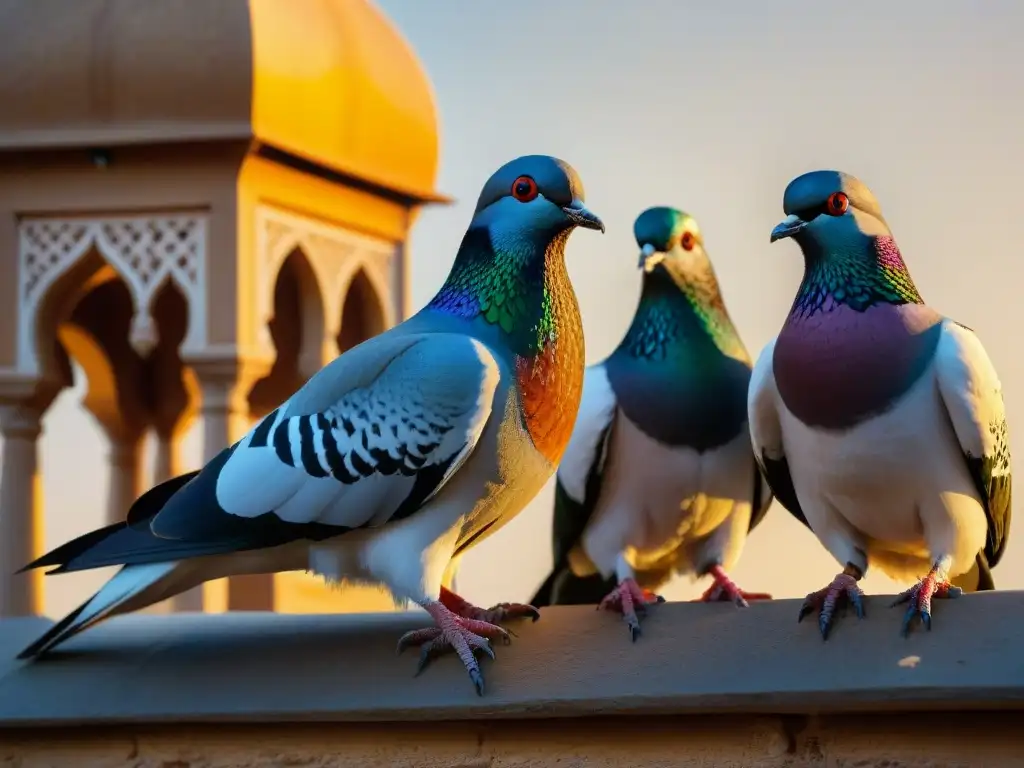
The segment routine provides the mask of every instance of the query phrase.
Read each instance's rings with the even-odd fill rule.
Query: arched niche
[[[156,292],[167,281],[173,281],[188,297],[193,310],[185,343],[195,351],[206,345],[205,270],[206,219],[202,215],[184,214],[86,218],[27,218],[19,221],[18,372],[47,379],[56,370],[52,349],[58,325],[80,298],[96,285],[117,278],[127,285],[133,308],[128,337],[139,354],[147,355],[158,340],[158,328],[151,311]]]
[[[188,333],[190,320],[188,300],[176,282],[166,276],[155,286],[150,311],[157,332],[155,347],[143,358],[130,341],[132,324],[138,311],[130,286],[96,249],[92,248],[50,287],[37,315],[36,337],[41,351],[56,338],[70,356],[78,362],[90,380],[85,404],[111,436],[131,439],[155,425],[159,432],[183,428],[198,406],[197,386],[189,384],[189,373],[182,364],[179,350]],[[46,368],[56,364],[59,373],[63,366],[50,345]]]
[[[349,284],[343,300],[340,325],[337,341],[338,352],[342,353],[364,341],[383,332],[387,328],[384,309],[377,291],[365,272],[361,268],[354,275]]]
[[[111,437],[128,440],[137,439],[147,428],[150,420],[144,389],[144,362],[128,340],[135,309],[129,288],[119,275],[102,270],[83,283],[81,289],[66,298],[73,302],[58,319],[58,336],[71,356],[80,364],[90,380],[85,404]]]
[[[42,378],[48,379],[56,375],[60,368],[59,358],[55,352],[59,337],[58,329],[61,323],[67,321],[82,298],[95,288],[119,279],[116,271],[106,262],[95,248],[91,247],[54,280],[47,288],[38,304],[34,317],[27,318],[34,325],[32,337],[35,346],[34,354],[39,360]],[[73,351],[67,350],[68,354],[74,355]]]
[[[48,286],[35,313],[34,341],[43,379],[63,378],[66,364],[58,350],[76,360],[90,379],[85,406],[101,421],[108,432],[119,433],[144,429],[147,419],[141,396],[141,360],[127,339],[135,311],[132,295],[124,279],[103,257],[95,246],[91,246]]]
[[[270,372],[255,384],[249,397],[251,415],[258,418],[274,409],[322,367],[323,347],[325,335],[324,310],[319,284],[307,257],[300,247],[295,247],[283,261],[277,275],[273,296],[273,313],[267,325],[276,354]]]

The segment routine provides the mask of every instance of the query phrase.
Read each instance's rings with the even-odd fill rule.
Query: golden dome
[[[0,149],[82,146],[95,147],[151,142],[250,139],[417,200],[440,199],[434,190],[438,153],[437,119],[431,86],[416,57],[398,31],[369,0],[54,0],[5,0],[0,9]]]

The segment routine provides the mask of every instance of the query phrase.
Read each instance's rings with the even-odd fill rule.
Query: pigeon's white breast
[[[828,432],[806,426],[788,411],[780,397],[777,401],[784,444],[796,493],[810,526],[827,547],[831,536],[845,536],[841,529],[852,526],[870,559],[895,578],[907,577],[908,571],[930,566],[930,557],[949,553],[965,571],[983,544],[986,528],[984,513],[940,395],[933,365],[891,409],[842,432]]]
[[[613,430],[608,462],[602,481],[602,490],[582,543],[590,559],[603,571],[613,568],[617,556],[626,549],[636,550],[635,560],[649,560],[677,549],[686,542],[709,535],[723,523],[739,501],[749,504],[753,489],[753,464],[746,430],[724,446],[702,453],[686,447],[670,447],[654,442],[619,411]]]

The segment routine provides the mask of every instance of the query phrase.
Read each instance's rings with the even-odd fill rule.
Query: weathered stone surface
[[[37,732],[0,734],[0,765],[12,768],[392,768],[618,768],[641,765],[647,768],[736,768],[752,766],[759,768],[926,768],[984,766],[988,768],[1024,765],[1019,738],[1019,714],[936,716],[926,714],[829,716],[820,717],[740,716],[503,721],[490,723],[281,725],[134,727],[73,733]]]
[[[796,624],[797,600],[755,604],[744,612],[727,605],[667,604],[653,612],[638,643],[630,644],[617,618],[586,607],[546,609],[539,623],[516,626],[517,638],[484,667],[488,690],[478,698],[456,659],[443,659],[414,679],[415,654],[395,658],[394,644],[401,631],[422,622],[423,615],[301,616],[258,614],[129,617],[112,621],[68,644],[67,650],[30,665],[10,660],[47,621],[14,619],[0,624],[0,767],[39,768],[45,766],[162,768],[323,767],[570,768],[617,766],[826,766],[830,768],[1024,765],[1020,710],[1024,708],[1024,663],[1018,649],[1024,633],[1024,593],[999,592],[937,604],[933,631],[899,637],[900,614],[882,597],[869,599],[864,621],[847,616],[825,644],[812,623]]]

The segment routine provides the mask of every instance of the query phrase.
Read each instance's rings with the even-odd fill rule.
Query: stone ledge
[[[937,602],[933,630],[899,637],[900,611],[886,607],[892,598],[869,597],[865,621],[847,615],[824,644],[813,622],[796,623],[797,599],[755,604],[743,612],[727,604],[668,603],[653,610],[636,645],[630,643],[625,627],[611,615],[586,607],[546,608],[539,623],[515,625],[513,644],[496,648],[497,661],[484,663],[487,692],[478,698],[456,658],[442,658],[414,680],[415,651],[396,658],[394,648],[401,631],[424,624],[423,613],[322,616],[261,614],[132,616],[115,619],[79,637],[44,661],[14,662],[12,656],[51,622],[41,618],[0,620],[0,728],[115,724],[202,723],[295,723],[305,721],[417,721],[587,717],[599,715],[787,714],[809,716],[852,712],[1024,709],[1024,663],[1018,649],[1024,633],[1024,592],[996,592]]]

